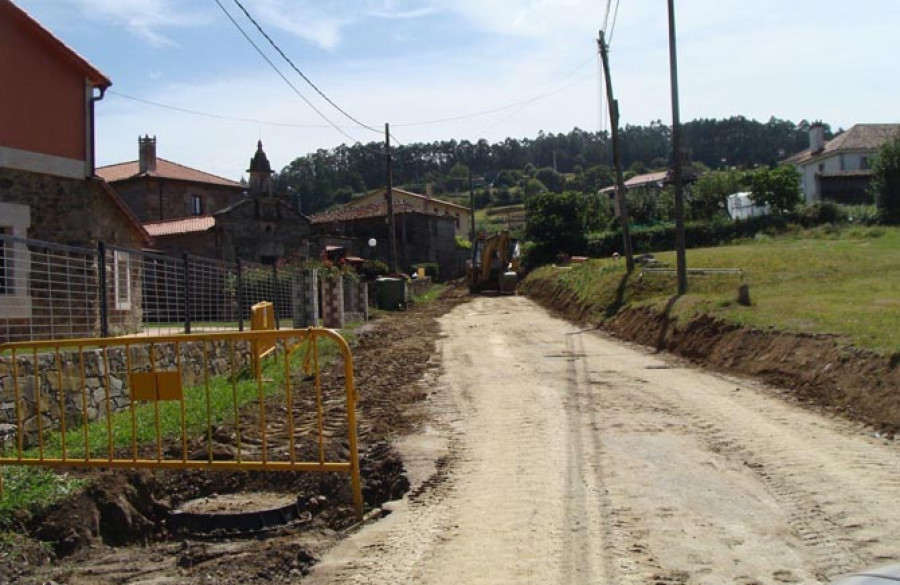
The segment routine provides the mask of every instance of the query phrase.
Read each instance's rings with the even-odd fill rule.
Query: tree
[[[697,181],[691,186],[691,209],[694,219],[709,220],[718,215],[722,214],[726,208],[727,196],[742,191],[745,187],[745,173],[741,171],[727,170],[723,171],[711,171],[700,175]]]
[[[873,176],[872,187],[881,222],[889,224],[900,224],[900,134],[885,142],[872,166]]]
[[[547,191],[546,187],[542,182],[537,179],[532,178],[525,181],[521,188],[522,195],[522,199],[526,200],[542,192]]]
[[[565,177],[560,173],[549,167],[544,167],[537,170],[534,177],[551,191],[558,193],[563,192],[565,185]]]
[[[592,209],[584,195],[577,192],[567,191],[559,194],[550,192],[540,193],[525,201],[527,215],[525,231],[526,237],[538,246],[552,255],[561,252],[572,254],[583,252],[586,246],[586,232],[589,228],[589,219]]]
[[[767,204],[777,213],[786,213],[794,210],[802,202],[802,195],[800,189],[800,177],[798,171],[791,165],[783,165],[774,169],[762,168],[754,172],[751,181],[751,198],[757,206]]]

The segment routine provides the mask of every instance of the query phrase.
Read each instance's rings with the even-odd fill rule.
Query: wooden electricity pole
[[[393,205],[392,155],[391,153],[389,123],[385,123],[386,172],[386,200],[387,208],[389,237],[388,237],[390,269],[392,274],[398,273],[396,241],[396,236],[395,219]]]
[[[468,176],[469,190],[470,200],[469,198],[470,214],[470,241],[474,243],[475,239],[475,209],[474,194],[473,181],[471,169],[469,169]]]
[[[673,160],[673,180],[675,192],[675,239],[677,270],[677,295],[684,295],[687,291],[686,244],[684,222],[684,202],[682,168],[682,153],[680,135],[680,117],[677,72],[677,61],[674,0],[668,0],[669,49],[670,58],[671,95],[673,118],[672,124]]]
[[[619,121],[618,102],[614,99],[608,57],[608,48],[604,39],[604,31],[600,30],[598,40],[598,44],[603,66],[610,120],[616,183],[615,189],[618,214],[621,222],[623,241],[623,249],[626,260],[626,267],[628,274],[634,271],[634,262],[629,227],[628,207],[625,198],[626,192],[622,168],[621,152],[618,129]]]

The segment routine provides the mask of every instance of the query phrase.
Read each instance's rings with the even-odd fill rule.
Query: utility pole
[[[684,202],[682,168],[682,153],[680,141],[680,117],[677,72],[677,61],[674,0],[668,0],[669,49],[670,59],[671,96],[673,117],[672,128],[673,154],[673,180],[675,192],[675,239],[677,270],[677,295],[684,295],[687,291],[686,245],[684,223]]]
[[[393,205],[392,153],[391,153],[389,123],[385,123],[386,174],[386,196],[389,237],[388,237],[390,269],[392,274],[398,273],[396,239],[395,219]]]
[[[604,31],[599,30],[598,44],[603,66],[610,119],[611,133],[613,148],[614,164],[616,176],[616,201],[622,229],[623,243],[623,249],[626,260],[626,269],[629,274],[634,271],[634,262],[629,227],[628,209],[625,199],[626,192],[622,168],[621,152],[618,129],[619,121],[618,102],[614,99],[608,60],[608,48],[604,39]]]
[[[474,193],[472,173],[470,167],[468,174],[469,189],[470,199],[469,203],[470,207],[470,241],[474,243],[476,235],[475,232],[475,210]]]

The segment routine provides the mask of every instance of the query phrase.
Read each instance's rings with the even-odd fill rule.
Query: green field
[[[476,230],[492,233],[503,230],[508,230],[512,232],[521,232],[524,228],[526,220],[526,212],[523,204],[500,207],[494,207],[482,209],[475,212]]]
[[[824,227],[774,239],[766,236],[737,245],[687,250],[687,268],[739,268],[743,273],[726,275],[689,275],[688,294],[675,300],[670,310],[674,316],[692,316],[703,313],[748,326],[797,332],[838,334],[857,346],[891,354],[900,350],[900,228],[837,228]],[[640,266],[630,278],[625,279],[624,264],[603,258],[562,270],[546,267],[536,270],[528,279],[559,279],[598,320],[625,304],[650,304],[662,307],[672,300],[677,287],[674,273],[641,273]],[[737,304],[737,287],[745,283],[750,287],[751,307]],[[675,253],[656,253],[655,258],[674,269]]]

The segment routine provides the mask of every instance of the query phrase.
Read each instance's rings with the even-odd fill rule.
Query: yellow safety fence
[[[316,328],[167,336],[61,340],[0,344],[0,464],[64,467],[344,472],[350,475],[354,505],[360,518],[363,512],[355,414],[356,393],[351,352],[345,340],[331,329]],[[343,372],[326,381],[320,367],[325,360],[343,360]],[[259,357],[264,348],[268,357]]]

